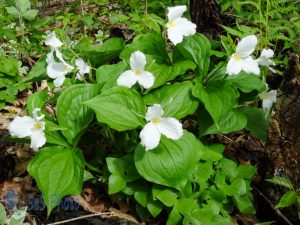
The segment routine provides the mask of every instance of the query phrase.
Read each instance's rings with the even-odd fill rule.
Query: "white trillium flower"
[[[68,64],[64,61],[57,62],[54,60],[49,63],[48,64],[47,69],[47,73],[49,77],[54,79],[54,84],[56,87],[60,87],[63,83],[65,79],[65,75],[71,72],[74,68],[74,67]]]
[[[46,45],[50,46],[51,50],[47,55],[46,63],[47,62],[48,63],[47,68],[47,74],[49,77],[54,79],[54,84],[56,87],[60,87],[63,83],[65,79],[65,75],[71,72],[74,68],[74,67],[65,62],[61,53],[58,48],[63,44],[56,36],[54,31],[47,36],[45,43]],[[56,62],[55,58],[55,55],[56,56],[59,61],[60,62]]]
[[[153,74],[149,72],[144,70],[145,69],[146,61],[146,56],[140,51],[135,51],[135,52],[131,54],[130,60],[130,64],[131,70],[128,70],[122,73],[119,77],[117,81],[117,84],[121,86],[126,86],[130,88],[137,82],[146,89],[152,87],[155,79]]]
[[[257,37],[254,35],[249,35],[244,38],[239,42],[237,46],[236,51],[231,57],[227,65],[226,72],[230,75],[235,75],[239,74],[242,70],[248,73],[252,73],[258,75],[260,74],[260,70],[257,61],[253,59],[251,55],[254,51],[256,47],[257,43]]]
[[[256,60],[259,65],[268,67],[272,72],[275,72],[275,70],[269,66],[274,66],[275,64],[276,63],[269,58],[272,58],[274,55],[274,51],[271,49],[263,49],[263,50],[260,57],[257,59]]]
[[[267,91],[262,93],[262,94],[259,95],[262,100],[262,105],[263,109],[267,112],[271,112],[270,111],[272,107],[273,103],[277,102],[276,101],[277,90],[272,90],[268,92]]]
[[[84,62],[85,61],[81,58],[77,58],[75,63],[78,68],[78,73],[76,75],[76,79],[80,80],[81,81],[83,80],[84,74],[86,74],[90,72],[90,66]]]
[[[44,115],[38,116],[39,108],[35,108],[33,111],[33,118],[29,116],[24,116],[22,117],[16,116],[10,124],[9,123],[8,129],[10,134],[19,138],[30,137],[31,139],[31,143],[30,147],[37,151],[39,147],[43,146],[46,142],[46,138],[44,133],[45,127],[45,123],[40,121],[40,120],[44,118]]]
[[[49,46],[54,49],[57,49],[62,46],[63,43],[57,38],[55,33],[54,31],[52,32],[51,33],[47,35],[45,42],[45,45]]]
[[[155,148],[159,145],[160,139],[162,134],[169,138],[173,140],[178,140],[183,134],[182,124],[176,119],[174,118],[168,118],[162,117],[164,113],[163,109],[160,104],[155,104],[151,107],[148,107],[148,109],[145,117],[148,122],[141,131],[140,136],[142,146],[144,146],[146,150],[150,150]]]
[[[182,42],[184,36],[188,36],[193,35],[196,33],[196,25],[190,21],[185,18],[180,17],[184,14],[183,13],[188,9],[185,5],[180,5],[182,6],[168,7],[168,16],[167,14],[168,19],[168,23],[166,24],[168,37],[173,44],[175,45]]]

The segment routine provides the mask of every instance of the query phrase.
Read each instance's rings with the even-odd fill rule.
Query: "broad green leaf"
[[[128,60],[133,52],[138,50],[144,53],[145,54],[150,56],[158,62],[169,62],[169,58],[167,53],[166,50],[166,46],[165,41],[161,34],[159,33],[150,33],[146,34],[140,35],[134,38],[133,42],[127,45],[120,55],[121,59]]]
[[[46,75],[46,64],[47,66],[46,60],[46,56],[42,56],[34,65],[30,71],[25,78],[24,78],[22,82],[33,81],[39,81],[44,79],[47,78]]]
[[[200,135],[203,136],[208,134],[212,134],[221,133],[226,134],[243,129],[246,126],[247,122],[247,117],[242,113],[236,109],[232,109],[227,112],[220,120],[217,127],[213,122],[213,120],[209,121],[209,118],[205,117],[202,118],[202,121],[200,118]],[[201,113],[200,116],[201,118]],[[203,121],[206,120],[208,121]]]
[[[241,73],[235,76],[228,76],[227,79],[229,81],[237,88],[246,93],[248,93],[254,90],[260,91],[261,90],[265,88],[265,85],[262,79],[261,79],[257,76],[253,74],[249,74],[245,72],[241,72]]]
[[[276,184],[287,188],[291,190],[295,189],[294,188],[292,182],[290,181],[291,180],[285,177],[274,176],[274,177],[270,179],[265,179],[268,181],[274,184]]]
[[[237,169],[237,164],[233,161],[229,159],[225,158],[221,159],[220,163],[220,167],[223,173],[228,176],[232,179],[236,178],[238,172]]]
[[[267,135],[269,120],[268,116],[263,109],[259,108],[249,107],[242,107],[238,109],[240,110],[239,111],[243,113],[247,116],[247,122],[246,129],[250,131],[254,136],[265,142],[267,139]]]
[[[216,215],[209,224],[210,225],[232,225],[232,222],[230,218],[226,218],[220,215]]]
[[[252,202],[252,200],[248,194],[246,194],[241,196],[239,195],[234,195],[233,198],[234,203],[237,207],[241,213],[250,214],[255,214],[256,212]]]
[[[4,225],[6,220],[6,211],[3,205],[0,203],[0,225]]]
[[[211,82],[219,80],[223,80],[226,75],[226,64],[225,62],[221,62],[215,66],[213,70],[209,73],[207,77],[207,81],[208,83]]]
[[[97,67],[104,64],[108,62],[112,59],[118,56],[123,49],[124,47],[124,40],[120,38],[111,38],[107,40],[101,45],[92,45],[90,42],[84,41],[78,44],[75,48],[76,49],[80,51],[80,56],[89,59],[90,63],[95,67]]]
[[[237,169],[238,174],[237,175],[238,179],[239,178],[249,179],[250,180],[254,175],[256,171],[256,167],[251,165],[239,165]]]
[[[169,207],[173,206],[175,203],[177,199],[178,195],[177,193],[169,189],[166,189],[164,190],[157,195],[156,198],[160,200],[163,204]]]
[[[32,9],[27,11],[23,14],[23,16],[24,18],[29,21],[34,20],[38,13],[38,10]]]
[[[18,18],[20,14],[16,7],[12,6],[10,7],[6,7],[7,13],[11,16],[15,18]]]
[[[136,201],[144,207],[147,207],[147,201],[148,193],[145,191],[137,191],[136,193],[135,191],[134,197]]]
[[[131,155],[125,155],[124,157],[118,158],[107,157],[106,160],[109,171],[113,174],[119,174],[119,175],[124,177],[124,179],[128,182],[132,182],[140,178],[140,176],[137,171],[134,165],[133,160],[133,156]]]
[[[207,86],[202,86],[198,79],[198,81],[193,89],[193,95],[201,100],[207,110],[213,119],[217,126],[221,123],[220,120],[224,121],[224,117],[226,113],[233,108],[237,107],[237,101],[238,95],[237,91],[233,88],[231,86],[228,82],[217,81],[208,83]]]
[[[222,157],[223,159],[223,155],[222,153],[225,147],[221,144],[213,144],[215,145],[204,146],[203,153],[201,157],[202,160],[209,161],[219,161]]]
[[[63,135],[64,135],[70,144],[75,145],[78,141],[81,135],[88,126],[92,120],[94,114],[92,110],[82,103],[94,97],[98,94],[100,87],[99,85],[87,84],[76,84],[78,85],[73,85],[63,91],[59,97],[57,101],[56,115],[60,126],[61,126],[67,129],[62,131]]]
[[[10,76],[14,76],[18,75],[18,68],[19,68],[18,64],[18,60],[15,59],[11,57],[1,56],[0,54],[0,73],[3,73]]]
[[[136,148],[135,153],[134,159],[136,167],[141,176],[145,178],[145,179],[154,183],[176,188],[181,191],[189,178],[188,176],[192,171],[195,167],[201,156],[203,145],[196,139],[194,135],[190,133],[185,131],[183,136],[178,140],[173,140],[162,137],[161,141],[158,147],[150,151],[145,151],[145,148],[140,145]]]
[[[44,106],[46,102],[48,96],[48,92],[47,89],[45,89],[43,90],[30,95],[28,98],[27,103],[27,108],[29,115],[32,115],[32,113],[35,108],[40,108],[41,110]]]
[[[70,145],[62,135],[60,131],[54,131],[50,129],[49,131],[49,126],[48,128],[46,125],[45,130],[46,128],[45,133],[47,143],[55,145],[63,146],[68,147],[70,147]]]
[[[246,194],[247,189],[245,180],[243,179],[235,179],[230,185],[226,185],[226,183],[221,190],[224,191],[225,194],[229,196],[238,195],[242,195]]]
[[[154,75],[155,79],[154,85],[153,85],[152,89],[163,85],[167,82],[172,80],[176,78],[177,76],[185,74],[185,72],[189,69],[194,69],[195,65],[192,61],[188,60],[184,60],[182,61],[178,61],[171,65],[165,64],[163,64],[153,63],[146,68],[146,70],[150,72]]]
[[[154,218],[157,217],[162,210],[163,209],[163,205],[158,201],[152,201],[154,200],[150,201],[147,204],[147,209],[148,209],[150,213]]]
[[[22,225],[24,220],[25,220],[25,218],[27,211],[27,207],[22,207],[24,208],[21,208],[15,211],[12,215],[9,221],[8,225]]]
[[[175,209],[179,212],[184,215],[186,215],[190,216],[194,210],[198,207],[196,199],[193,199],[192,197],[190,198],[181,198],[177,200],[174,206]]]
[[[96,77],[97,83],[104,84],[102,88],[102,91],[113,87],[117,85],[117,80],[123,71],[124,72],[128,67],[123,61],[116,64],[110,65],[104,65],[98,68],[96,72]]]
[[[210,54],[211,46],[209,41],[204,35],[197,33],[196,35],[190,36],[184,38],[183,42],[182,42],[176,46],[184,57],[187,59],[191,60],[196,63],[200,73],[202,76],[207,74],[209,66],[210,60]]]
[[[144,98],[144,102],[148,105],[152,105],[158,103],[163,107],[164,111],[164,116],[169,117],[173,117],[179,119],[183,118],[188,115],[192,114],[198,107],[198,102],[192,95],[192,89],[193,85],[192,82],[181,82],[183,83],[178,83],[170,85],[166,85],[159,89],[151,93],[147,94]]]
[[[52,147],[48,147],[40,149],[37,153],[34,158],[30,163],[27,168],[30,175],[33,176],[36,182],[44,197],[45,204],[47,205],[47,215],[49,216],[52,210],[59,202],[64,196],[69,195],[75,195],[80,193],[81,191],[83,180],[84,163],[84,159],[82,154],[80,150],[56,146]]]
[[[97,118],[99,122],[107,124],[112,128],[116,130],[121,131],[130,130],[144,125],[145,123],[144,117],[146,112],[146,107],[140,94],[134,90],[129,89],[125,87],[118,86],[104,91],[99,95],[92,99],[91,99],[84,103],[89,107],[95,111]]]
[[[182,217],[181,215],[177,210],[173,208],[170,214],[169,215],[167,222],[167,225],[176,225],[180,224],[181,219],[182,221]]]
[[[16,5],[21,14],[23,14],[28,10],[32,7],[31,6],[30,0],[15,0]]]
[[[296,204],[297,196],[297,192],[293,191],[289,191],[285,193],[281,198],[279,202],[276,206],[275,208],[281,208],[288,207],[294,204],[295,202]]]
[[[109,190],[109,194],[113,194],[121,191],[125,188],[127,183],[124,177],[118,174],[111,174],[109,177],[109,183],[108,181]]]

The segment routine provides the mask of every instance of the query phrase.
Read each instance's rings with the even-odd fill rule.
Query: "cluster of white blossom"
[[[141,144],[148,150],[156,148],[159,144],[162,134],[173,140],[178,140],[183,134],[182,124],[176,118],[163,117],[164,113],[162,106],[159,104],[155,104],[148,108],[145,118],[148,123],[143,128],[140,133]],[[257,39],[255,35],[251,35],[242,39],[238,44],[235,52],[231,57],[227,65],[226,73],[230,75],[236,75],[242,71],[259,75],[260,73],[259,65],[266,66],[273,70],[270,66],[276,65],[270,58],[275,54],[271,49],[262,51],[261,56],[255,60],[251,55],[255,50],[257,43]],[[31,139],[31,147],[36,150],[47,142],[44,133],[45,127],[45,123],[40,121],[45,115],[37,116],[39,109],[34,109],[33,114],[33,118],[28,116],[21,117],[16,116],[9,126],[9,131],[11,135],[21,138],[29,136]],[[130,88],[137,83],[147,90],[155,84],[155,76],[150,72],[145,70],[146,63],[146,56],[139,50],[132,53],[130,57],[130,70],[121,73],[117,81],[118,85]],[[56,87],[60,87],[63,83],[65,79],[65,75],[73,71],[74,67],[65,61],[62,54],[59,49],[63,44],[56,36],[54,31],[47,36],[45,43],[52,50],[47,55],[47,73],[49,77],[54,79],[54,83]],[[189,36],[196,33],[196,25],[182,16],[187,9],[186,6],[168,7],[168,23],[166,23],[168,39],[175,45],[182,42],[184,36]],[[83,80],[84,75],[90,72],[90,66],[85,63],[83,59],[79,58],[75,61],[78,71],[76,75],[76,79]],[[276,100],[276,91],[265,92],[259,96],[263,99],[263,108],[269,111],[272,105]]]
[[[259,58],[255,60],[251,55],[254,51],[258,42],[256,35],[250,35],[241,39],[237,46],[236,51],[230,58],[226,69],[226,73],[230,75],[238,75],[242,71],[253,74],[258,75],[260,74],[260,70],[259,66],[265,66],[269,68],[272,72],[276,71],[270,66],[274,66],[275,64],[271,59],[275,52],[271,49],[263,49]],[[268,85],[266,85],[267,89],[265,92],[260,95],[262,102],[263,109],[268,112],[269,112],[272,106],[276,101],[277,90],[270,90],[268,93]]]

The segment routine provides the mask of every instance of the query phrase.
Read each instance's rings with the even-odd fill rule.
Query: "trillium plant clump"
[[[59,201],[53,202],[52,195],[61,197],[80,194],[84,180],[98,181],[108,188],[108,194],[117,196],[118,201],[131,201],[142,221],[162,214],[167,215],[166,224],[231,224],[230,214],[235,208],[243,213],[254,214],[256,209],[253,207],[250,182],[256,168],[250,165],[241,165],[234,159],[229,159],[223,156],[224,145],[207,142],[206,135],[227,134],[242,130],[265,142],[269,114],[276,99],[276,90],[269,90],[265,82],[269,69],[274,70],[275,63],[271,59],[274,54],[271,49],[263,49],[259,58],[255,59],[259,52],[255,49],[260,39],[255,34],[242,38],[236,46],[224,47],[227,57],[214,55],[221,49],[213,49],[209,39],[195,31],[197,26],[183,16],[187,6],[175,6],[167,9],[167,22],[161,33],[151,32],[136,36],[132,42],[127,44],[120,38],[109,38],[100,45],[95,45],[86,38],[68,46],[55,32],[64,34],[61,29],[49,33],[44,43],[50,52],[40,59],[32,69],[32,81],[47,80],[48,88],[32,94],[27,100],[27,109],[30,116],[15,116],[8,128],[11,136],[30,139],[30,147],[38,152],[28,166],[28,172],[35,180],[44,197],[49,215]],[[91,160],[85,160],[86,148],[94,155]],[[251,107],[250,103],[259,102],[262,107]],[[54,113],[48,110],[47,104],[53,106]],[[263,121],[260,126],[252,123]]]

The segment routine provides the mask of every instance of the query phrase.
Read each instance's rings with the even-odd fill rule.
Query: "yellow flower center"
[[[155,117],[152,121],[156,126],[159,122],[159,117]]]
[[[261,94],[261,98],[264,100],[266,100],[270,98],[269,93],[266,92]]]
[[[39,123],[35,123],[34,127],[35,125],[35,128],[40,129],[42,128],[42,125]]]
[[[141,69],[137,69],[135,72],[136,75],[141,75],[142,74],[142,70]]]
[[[238,54],[234,54],[234,60],[239,61],[237,60],[241,60],[241,58]]]
[[[169,21],[169,24],[168,22],[169,27],[174,27],[175,26],[174,21]]]

